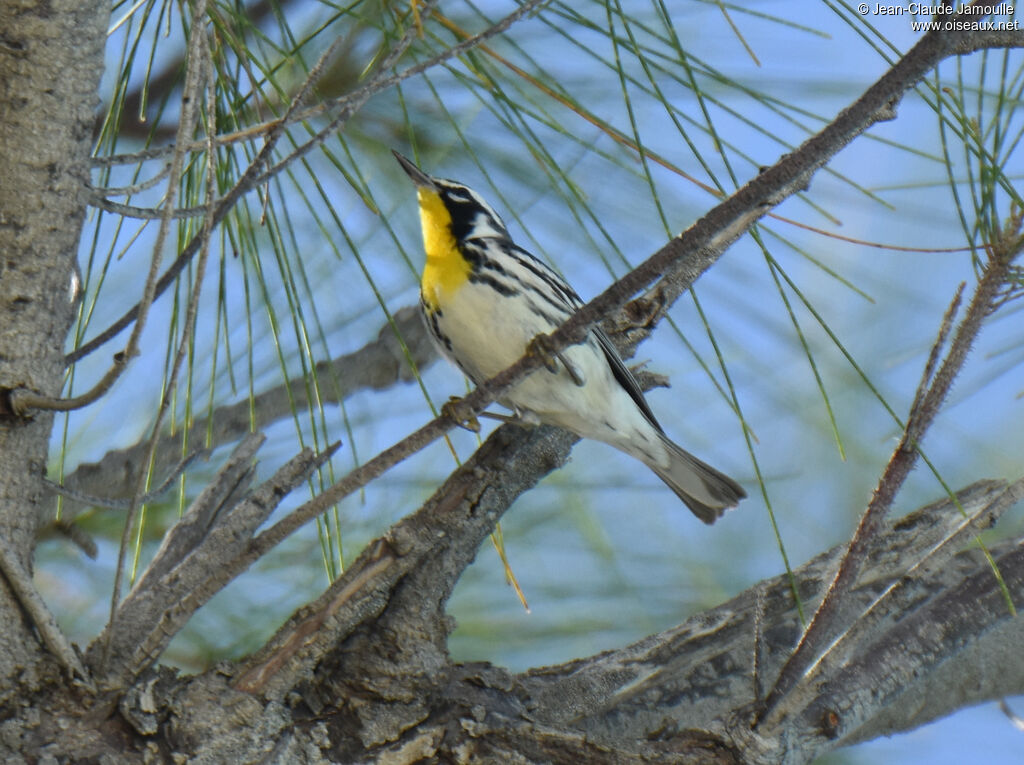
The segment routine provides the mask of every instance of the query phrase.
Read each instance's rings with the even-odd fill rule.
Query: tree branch
[[[927,33],[919,43],[877,82],[822,131],[764,171],[649,258],[580,309],[546,339],[545,348],[554,353],[583,340],[589,330],[603,318],[616,312],[630,297],[660,276],[665,276],[666,289],[677,295],[710,267],[733,241],[773,206],[805,187],[814,173],[851,140],[879,120],[892,118],[895,102],[938,62],[951,54],[958,34],[935,31]],[[448,414],[438,417],[357,468],[262,534],[256,542],[267,550],[320,513],[389,470],[394,465],[433,442],[458,423],[471,421],[496,399],[545,362],[540,356],[527,354],[511,366],[484,383],[449,408]],[[1024,46],[1024,32],[1020,34],[1018,43]]]
[[[503,31],[538,6],[544,0],[528,0],[515,11],[480,34],[453,47],[424,62],[412,66],[397,74],[388,72],[413,41],[416,27],[410,27],[392,50],[383,59],[378,70],[369,82],[330,105],[340,110],[328,125],[282,160],[265,172],[260,172],[269,161],[273,147],[290,122],[303,120],[324,109],[327,105],[304,111],[298,108],[307,91],[304,87],[283,117],[270,123],[261,132],[267,136],[263,147],[231,191],[217,202],[212,216],[214,225],[219,224],[244,194],[267,181],[320,144],[347,122],[375,94],[464,52]],[[139,308],[137,304],[101,333],[66,356],[67,363],[74,363],[110,340],[137,319]],[[161,295],[175,280],[199,249],[199,235],[189,241],[175,261],[158,281],[156,295]],[[307,85],[312,87],[312,77],[307,79]],[[434,3],[427,3],[430,9]],[[200,143],[197,148],[205,147]]]
[[[787,577],[783,575],[765,581],[728,602],[697,615],[678,626],[628,647],[589,658],[527,673],[525,682],[541,705],[550,711],[549,722],[570,724],[594,735],[605,726],[626,736],[641,737],[660,727],[669,713],[677,729],[692,727],[709,730],[716,719],[729,716],[736,707],[755,702],[751,681],[757,616],[761,612],[764,671],[770,674],[777,671],[790,652],[799,631],[799,619]],[[957,504],[947,498],[917,510],[889,526],[870,548],[870,566],[865,567],[852,596],[844,605],[848,613],[862,611],[886,588],[906,574],[907,563],[939,545],[963,524]],[[802,601],[812,603],[821,597],[844,548],[838,546],[793,571]],[[957,500],[970,515],[980,512],[1006,493],[1006,484],[996,481],[981,481],[957,493]]]
[[[173,637],[197,610],[239,574],[247,569],[250,561],[244,554],[256,530],[284,498],[330,457],[336,446],[316,456],[308,448],[277,470],[272,477],[255,489],[241,496],[244,485],[251,477],[251,461],[263,440],[263,435],[253,434],[241,442],[216,478],[196,500],[179,522],[167,535],[150,568],[118,607],[115,617],[87,649],[86,662],[95,669],[103,668],[99,680],[105,688],[121,688],[156,660]]]
[[[833,582],[791,658],[786,664],[767,698],[759,724],[769,729],[778,725],[789,709],[788,695],[801,684],[806,686],[814,682],[807,673],[812,664],[845,625],[837,617],[840,602],[857,577],[866,560],[867,547],[891,507],[897,493],[917,461],[920,441],[936,417],[955,379],[961,370],[981,328],[983,320],[990,314],[1007,279],[1014,258],[1018,255],[1020,245],[1018,241],[1016,250],[1007,250],[994,243],[990,248],[990,255],[966,313],[955,333],[945,358],[927,387],[919,388],[902,436],[863,515]],[[935,348],[926,365],[923,385],[928,384],[929,370],[946,333],[946,327],[953,309],[959,302],[960,290],[943,322]]]
[[[383,537],[368,546],[354,564],[318,599],[298,612],[257,654],[244,663],[233,684],[239,689],[278,699],[339,646],[355,627],[376,619],[387,608],[386,620],[394,625],[396,645],[390,655],[391,672],[400,673],[398,654],[424,654],[426,644],[444,653],[444,605],[456,581],[513,500],[534,485],[549,472],[564,464],[577,437],[566,431],[549,427],[526,429],[507,424],[495,430],[467,462],[454,472],[422,508],[394,525]],[[404,594],[400,599],[394,591],[399,585]],[[401,624],[418,625],[406,629]]]
[[[411,306],[396,311],[392,316],[394,323],[384,323],[375,339],[356,351],[317,364],[312,374],[322,383],[316,398],[322,404],[340,403],[357,391],[367,389],[381,390],[414,378],[410,360],[418,370],[424,370],[436,360],[437,352],[425,329],[417,307]],[[253,430],[262,430],[293,414],[293,407],[302,408],[311,404],[308,379],[300,377],[243,400],[217,407],[207,417],[195,419],[185,433],[165,434],[160,438],[151,472],[155,474],[174,473],[183,442],[203,443],[209,451],[237,441]],[[111,507],[109,500],[130,495],[138,475],[149,468],[145,460],[146,438],[128,447],[110,451],[97,462],[81,464],[64,478],[62,494],[73,500],[64,505],[64,518],[72,517],[91,503],[86,495],[105,498],[100,506]]]
[[[261,696],[253,709],[269,709],[285,700],[297,718],[324,721],[336,759],[373,758],[413,751],[443,760],[457,752],[473,761],[499,761],[512,751],[528,761],[661,762],[802,762],[810,750],[769,748],[759,757],[764,741],[742,738],[751,727],[722,725],[747,698],[753,704],[751,677],[755,638],[760,630],[766,672],[778,671],[800,629],[788,578],[781,575],[669,630],[619,650],[517,675],[483,664],[451,665],[440,643],[432,657],[427,648],[443,638],[451,626],[417,617],[416,598],[423,598],[420,616],[437,611],[436,597],[459,575],[449,562],[462,558],[465,525],[490,525],[488,491],[503,504],[501,484],[467,481],[456,473],[437,497],[441,503],[405,519],[374,545],[318,602],[301,611],[227,683],[221,669],[195,679],[175,707],[202,718],[205,707],[244,706],[250,690]],[[887,733],[926,721],[920,699],[936,680],[929,665],[948,671],[944,683],[960,683],[964,692],[946,703],[963,703],[965,694],[975,701],[1009,691],[999,672],[982,672],[985,683],[964,682],[964,676],[979,677],[998,638],[1013,650],[1006,631],[1014,626],[983,558],[964,552],[941,566],[906,577],[906,562],[927,554],[964,525],[957,503],[946,498],[900,519],[875,539],[870,565],[846,601],[850,608],[864,611],[895,583],[913,590],[911,610],[896,602],[884,629],[859,643],[850,660],[870,667],[881,645],[903,664],[899,682],[907,698],[902,719],[874,720],[881,707],[863,707],[864,721],[840,708],[841,731],[824,731],[820,717],[810,713],[791,723],[785,734],[811,737],[819,752],[834,746],[858,732],[857,725],[889,725]],[[1024,489],[1024,480],[1009,488],[1002,482],[984,481],[957,493],[958,503],[985,523]],[[802,598],[809,603],[821,596],[844,549],[837,546],[794,572]],[[1024,593],[1024,576],[1019,543],[1002,544],[1000,564],[1014,593]],[[898,652],[905,635],[942,636],[945,665],[934,651],[918,659]],[[883,667],[862,682],[844,667],[823,685],[841,699],[850,685],[868,696]],[[542,434],[501,427],[482,448],[499,462],[506,435],[538,437]],[[216,753],[217,742],[200,741],[192,752]],[[833,697],[821,694],[814,709],[834,709]],[[934,699],[927,714],[945,714],[941,699]],[[1018,667],[1008,673],[1021,688],[1024,676]],[[955,612],[955,636],[944,631]],[[944,625],[938,630],[922,630],[921,624]]]

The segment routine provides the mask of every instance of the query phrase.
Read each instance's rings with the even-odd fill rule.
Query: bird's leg
[[[474,416],[467,419],[461,417],[456,410],[457,406],[463,399],[456,396],[451,396],[448,401],[441,405],[440,414],[455,422],[458,426],[475,433],[479,433],[481,429],[478,419]]]
[[[572,364],[568,360],[563,350],[551,352],[548,334],[539,334],[527,344],[526,352],[531,355],[537,356],[543,359],[545,369],[554,374],[558,372],[558,366],[556,360],[562,364],[574,384],[581,388],[585,383],[585,379],[581,372]]]
[[[541,358],[546,369],[553,374],[557,373],[558,369],[555,356],[551,351],[550,346],[550,336],[542,333],[537,335],[527,344],[526,349],[527,355],[533,356]]]

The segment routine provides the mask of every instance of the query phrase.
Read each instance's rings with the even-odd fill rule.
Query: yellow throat
[[[421,186],[417,191],[426,259],[421,280],[421,293],[424,301],[430,309],[436,310],[446,297],[452,294],[467,281],[471,271],[471,265],[461,254],[451,230],[451,216],[437,191]]]

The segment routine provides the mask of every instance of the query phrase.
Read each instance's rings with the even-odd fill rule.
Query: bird
[[[420,307],[428,332],[442,354],[478,385],[512,365],[528,351],[539,348],[533,341],[555,330],[584,304],[563,277],[514,242],[500,215],[476,192],[460,182],[430,176],[398,151],[392,153],[416,187],[425,258],[420,285]],[[545,364],[515,385],[498,402],[513,412],[513,422],[556,425],[583,437],[605,442],[647,465],[703,523],[710,524],[747,495],[739,483],[679,447],[665,433],[655,417],[640,386],[611,341],[600,328],[592,328],[584,341],[545,358]]]

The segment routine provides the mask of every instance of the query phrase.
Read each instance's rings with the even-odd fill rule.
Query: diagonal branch
[[[0,574],[6,584],[14,594],[18,602],[28,615],[42,642],[50,653],[72,677],[80,678],[86,687],[92,688],[93,684],[90,673],[86,670],[75,650],[36,588],[31,575],[22,565],[18,557],[5,540],[0,542]]]
[[[790,711],[786,696],[799,685],[812,682],[805,673],[843,626],[837,617],[840,602],[855,581],[866,560],[867,546],[877,533],[899,490],[917,461],[919,443],[937,415],[964,363],[986,317],[990,315],[1010,272],[1021,245],[1018,241],[1015,249],[1004,249],[999,242],[990,246],[990,255],[963,319],[957,328],[943,362],[925,389],[919,390],[903,434],[881,477],[825,598],[765,701],[765,708],[758,725],[771,729]],[[925,382],[936,355],[934,350],[926,365]],[[944,340],[948,313],[937,342]],[[959,302],[959,291],[953,306]]]
[[[218,225],[246,192],[266,182],[293,162],[306,154],[336,132],[376,94],[402,81],[425,71],[469,50],[503,31],[539,6],[543,0],[529,0],[515,11],[480,34],[446,50],[434,57],[397,73],[388,72],[412,43],[416,29],[411,26],[383,60],[376,74],[364,85],[329,105],[338,108],[338,113],[327,126],[275,165],[261,172],[269,162],[272,148],[291,122],[306,119],[313,114],[299,109],[302,99],[296,98],[286,114],[257,131],[268,136],[264,146],[231,191],[216,203],[212,217],[214,225]],[[66,355],[66,363],[74,363],[110,340],[137,319],[139,308],[137,304],[97,336]],[[177,278],[198,251],[200,243],[198,235],[191,239],[174,262],[157,282],[155,296],[160,296]],[[310,77],[306,83],[310,88],[314,82]],[[299,95],[304,99],[305,87]],[[316,111],[328,108],[322,105]]]
[[[977,511],[959,519],[960,523],[941,544],[930,550],[922,550],[919,561],[887,588],[811,668],[785,703],[799,722],[791,734],[803,735],[809,746],[823,747],[828,739],[844,738],[889,705],[889,699],[903,691],[907,683],[936,660],[945,661],[956,652],[944,649],[914,650],[915,641],[931,642],[923,625],[943,625],[941,630],[931,630],[961,635],[967,630],[951,628],[949,617],[952,609],[940,604],[963,595],[939,595],[935,604],[926,609],[915,607],[921,596],[919,582],[927,580],[949,563],[958,549],[964,547],[977,532],[993,523],[1004,511],[1024,498],[1024,481],[1019,480]],[[999,609],[1012,618],[991,573],[982,566],[972,577],[988,580],[969,585],[972,589],[983,589],[992,595],[984,609],[998,617]],[[1001,559],[1000,568],[1009,592],[1019,593],[1020,565],[1003,570],[1002,564],[1015,559],[1012,554]],[[826,706],[837,715],[829,727],[828,736],[821,736],[819,726],[807,724],[808,720],[820,720]],[[888,660],[872,648],[879,644],[887,645],[893,660]],[[777,733],[768,731],[768,738],[776,737]]]
[[[295,456],[258,487],[243,494],[245,484],[251,479],[253,456],[264,440],[261,434],[251,434],[239,444],[216,477],[169,532],[149,569],[118,607],[116,615],[86,651],[86,663],[98,671],[99,681],[105,688],[121,688],[157,659],[171,639],[208,600],[249,566],[240,560],[254,533],[281,501],[334,453],[337,445],[316,456],[308,449]]]
[[[545,346],[552,354],[583,340],[592,326],[618,310],[630,297],[662,275],[672,295],[682,294],[749,226],[789,196],[806,187],[814,173],[859,134],[879,120],[892,118],[895,103],[942,59],[958,51],[959,37],[955,32],[933,31],[925,35],[922,40],[876,83],[822,131],[764,171],[625,276],[588,303],[548,337]],[[449,407],[449,414],[436,418],[354,470],[262,534],[253,544],[268,550],[310,520],[444,434],[458,423],[470,421],[528,374],[539,369],[545,360],[529,353]],[[1024,31],[1016,41],[1024,47]]]
[[[93,504],[89,496],[109,500],[97,502],[101,506],[127,509],[128,499],[120,504],[115,498],[130,496],[136,476],[148,469],[151,474],[176,476],[186,467],[178,459],[183,441],[203,444],[205,449],[212,450],[237,441],[253,430],[264,430],[274,423],[292,416],[293,409],[309,405],[310,390],[306,378],[299,377],[242,400],[217,407],[205,417],[195,419],[186,431],[162,435],[151,467],[145,457],[147,438],[127,447],[109,451],[97,462],[82,464],[64,477],[62,489],[47,487],[73,500],[64,504],[63,518],[72,518],[86,506]],[[394,312],[393,323],[385,323],[377,333],[377,337],[356,351],[317,363],[314,374],[321,384],[316,400],[322,405],[342,402],[355,392],[365,389],[380,390],[412,379],[412,366],[422,371],[436,360],[437,352],[425,329],[417,307],[409,306]]]
[[[375,641],[403,635],[400,645],[377,648],[390,654],[389,662],[397,673],[403,665],[402,656],[435,652],[445,641],[443,607],[458,578],[514,499],[566,462],[577,436],[551,426],[525,429],[507,424],[495,430],[469,460],[457,470],[419,510],[396,523],[384,536],[369,545],[349,569],[322,596],[295,614],[261,650],[244,663],[233,683],[237,689],[278,699],[304,678],[308,678],[319,661],[336,652],[340,643],[358,626],[383,618],[397,627],[375,631]]]

